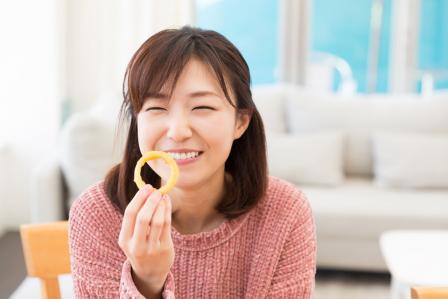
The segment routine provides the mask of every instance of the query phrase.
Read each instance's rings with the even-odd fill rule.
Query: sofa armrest
[[[32,176],[32,193],[30,197],[31,219],[32,223],[38,223],[58,221],[66,218],[64,211],[64,191],[62,174],[57,157],[54,154],[54,156],[46,158],[39,163],[35,169]]]

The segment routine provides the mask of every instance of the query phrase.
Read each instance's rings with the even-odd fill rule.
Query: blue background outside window
[[[252,84],[259,84],[272,83],[278,81],[277,75],[278,55],[278,0],[223,0],[225,1],[197,0],[197,25],[202,28],[215,30],[222,34],[227,38],[239,49],[249,65],[252,79]]]
[[[418,65],[420,70],[435,70],[448,72],[448,1],[444,0],[425,0],[421,2],[421,11],[419,43],[419,56]],[[446,78],[435,82],[436,89],[448,89],[448,76]]]
[[[212,29],[221,33],[234,43],[242,53],[249,65],[251,72],[253,84],[273,83],[278,81],[278,51],[279,5],[278,0],[247,0],[243,1],[231,0],[197,0],[197,26],[207,29]],[[352,68],[353,74],[358,86],[358,92],[367,92],[367,78],[372,0],[338,0],[312,0],[312,8],[310,38],[310,45],[311,51],[325,52],[333,54],[346,60]],[[418,52],[418,69],[423,70],[437,70],[448,71],[448,0],[423,0],[421,4],[421,14]],[[388,87],[392,0],[384,0],[383,16],[381,30],[381,36],[377,72],[378,70],[377,84],[375,92],[388,92]],[[448,79],[436,82],[436,88],[448,88]],[[335,89],[339,83],[337,76],[334,85]],[[416,90],[420,88],[417,83]]]

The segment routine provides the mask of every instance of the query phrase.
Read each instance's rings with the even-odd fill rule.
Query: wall
[[[5,144],[1,143],[0,144],[0,203],[3,203],[0,207],[0,237],[3,233],[5,228],[4,217],[4,215],[6,210],[4,206],[3,205],[4,198],[6,198],[6,189],[7,183],[6,185],[7,174],[6,176],[7,170],[7,149]]]
[[[61,43],[60,20],[62,8],[58,0],[19,0],[0,3],[0,36],[2,36],[0,47],[0,80],[1,84],[0,105],[0,141],[5,141],[8,147],[7,155],[0,168],[6,177],[1,183],[4,195],[0,197],[1,224],[7,228],[16,227],[21,223],[28,222],[30,213],[28,202],[31,194],[30,185],[30,176],[32,168],[42,157],[53,150],[59,125],[59,112],[61,77],[60,51]]]

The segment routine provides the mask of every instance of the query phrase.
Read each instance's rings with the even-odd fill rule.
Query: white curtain
[[[280,0],[279,18],[280,22],[279,30],[280,46],[279,52],[280,80],[284,82],[301,85],[305,85],[306,77],[308,56],[309,40],[309,25],[311,4],[310,0]]]
[[[68,15],[67,24],[67,98],[70,104],[71,112],[83,111],[89,108],[95,100],[103,95],[120,91],[126,66],[132,55],[143,42],[153,34],[163,29],[170,28],[177,28],[183,25],[193,24],[194,0],[98,0],[94,1],[88,0],[67,1],[67,11]]]
[[[392,16],[390,52],[390,60],[389,85],[390,91],[394,93],[415,92],[415,87],[417,71],[418,41],[418,37],[420,25],[420,14],[421,0],[394,0],[392,8]]]

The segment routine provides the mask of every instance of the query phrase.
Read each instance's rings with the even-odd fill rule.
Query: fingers
[[[166,194],[164,199],[165,205],[165,220],[161,235],[160,240],[162,246],[167,246],[170,244],[171,240],[171,229],[172,211],[172,207],[171,198],[167,195]]]
[[[159,203],[150,224],[151,226],[149,240],[149,250],[156,249],[159,247],[160,238],[164,224],[165,216],[165,201],[163,198]]]
[[[154,189],[151,185],[147,184],[141,189],[136,193],[134,197],[128,205],[125,210],[122,224],[119,237],[119,242],[120,246],[127,240],[131,239],[133,234],[137,215],[142,206],[145,202],[148,197]]]
[[[148,232],[151,220],[161,198],[161,194],[159,190],[154,190],[143,205],[138,213],[135,226],[133,237],[134,241],[142,246],[148,246],[147,241],[146,242]]]

